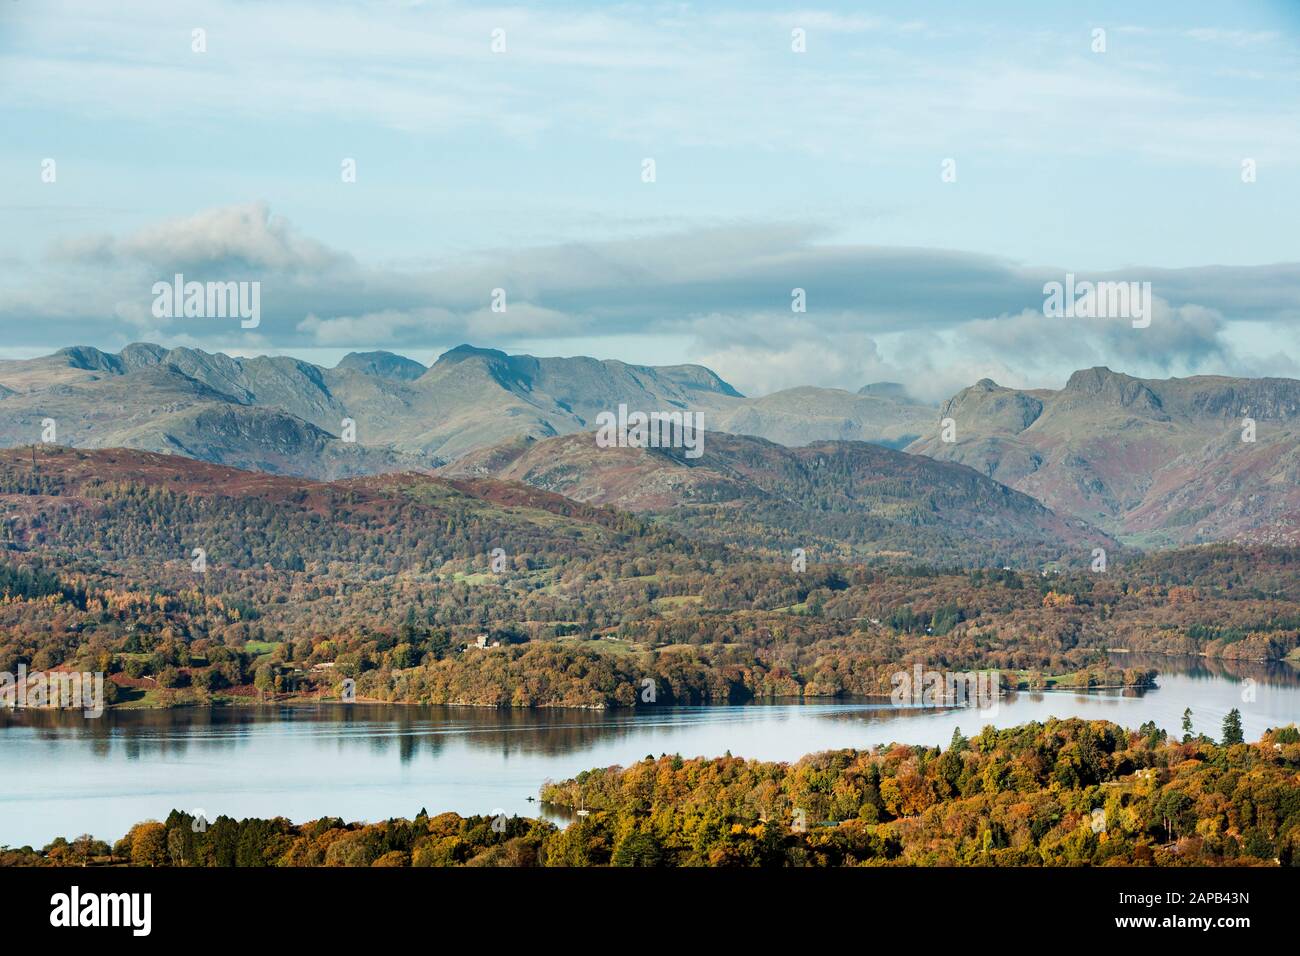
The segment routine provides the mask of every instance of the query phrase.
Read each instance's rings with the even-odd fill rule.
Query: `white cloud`
[[[119,260],[140,262],[159,269],[182,268],[187,264],[215,268],[234,263],[253,268],[284,272],[336,270],[351,265],[351,258],[318,242],[298,235],[283,217],[273,216],[266,202],[255,202],[205,210],[189,217],[165,221],[140,230],[120,240],[104,235],[75,238],[55,244],[51,257],[75,263],[109,264]]]
[[[124,235],[71,236],[58,244],[53,256],[0,287],[0,315],[16,348],[36,342],[117,347],[139,339],[281,350],[386,348],[420,354],[450,341],[508,348],[517,340],[571,354],[570,344],[659,340],[679,361],[709,364],[747,393],[759,394],[803,383],[855,389],[872,380],[898,380],[931,399],[976,373],[1015,385],[1051,384],[1077,368],[1102,364],[1135,374],[1291,372],[1284,356],[1300,322],[1300,264],[1168,270],[1135,268],[1119,273],[1080,273],[1080,278],[1151,281],[1156,293],[1151,327],[1136,330],[1125,320],[1047,319],[1042,314],[1044,279],[1060,279],[1065,269],[1028,268],[993,257],[948,250],[878,247],[835,242],[819,227],[780,223],[681,231],[636,239],[478,252],[432,266],[376,268],[303,234],[260,202],[202,211]],[[201,281],[251,277],[261,282],[262,323],[255,334],[240,336],[233,321],[153,318],[151,286],[174,267]],[[805,289],[807,313],[791,311],[791,290]],[[494,288],[506,289],[507,312],[490,310]]]
[[[409,312],[386,310],[355,316],[346,316],[324,319],[310,313],[296,325],[297,330],[307,334],[308,340],[316,346],[329,347],[351,347],[358,343],[392,343],[413,337],[429,336],[437,338],[444,330],[454,330],[459,324],[453,313],[440,309],[424,309]]]
[[[810,385],[841,388],[853,391],[870,382],[897,380],[904,371],[882,360],[872,337],[863,335],[832,337],[811,333],[793,339],[783,345],[768,343],[736,343],[710,348],[706,345],[696,358],[699,364],[709,367],[746,395],[759,395],[787,388]]]

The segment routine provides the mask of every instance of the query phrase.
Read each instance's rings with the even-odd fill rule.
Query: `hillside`
[[[1300,540],[1300,381],[1288,379],[1238,379],[1214,376],[1161,380],[1138,379],[1102,368],[1075,372],[1062,390],[1011,390],[986,379],[957,394],[942,407],[939,418],[953,418],[957,441],[945,444],[935,427],[907,450],[942,460],[960,462],[1038,499],[1058,512],[1076,515],[1137,544],[1164,546],[1219,540],[1288,544]],[[1242,441],[1243,418],[1255,420],[1255,442]]]
[[[814,548],[840,558],[880,558],[991,566],[1049,560],[1086,565],[1095,546],[1118,550],[1117,542],[1077,520],[1058,516],[1032,499],[966,468],[861,442],[822,442],[791,449],[759,438],[708,433],[702,457],[691,460],[675,449],[599,448],[590,433],[536,441],[518,440],[470,454],[438,472],[450,476],[484,475],[521,482],[579,500],[652,515],[709,540],[762,549]]]
[[[135,451],[31,448],[0,453],[0,668],[103,670],[127,707],[337,694],[343,677],[355,678],[359,694],[374,700],[512,707],[635,707],[639,683],[648,677],[659,686],[659,701],[697,703],[888,693],[892,673],[914,663],[999,668],[1011,685],[1035,688],[1068,681],[1078,687],[1149,684],[1150,672],[1107,662],[1103,647],[1157,653],[1204,653],[1225,661],[1284,660],[1300,642],[1300,616],[1296,615],[1298,550],[1217,546],[1114,562],[1106,572],[1002,569],[993,563],[969,572],[918,565],[921,548],[985,558],[998,522],[1014,519],[995,505],[1025,498],[958,466],[863,445],[792,451],[756,439],[737,439],[727,454],[732,502],[634,515],[484,475],[448,478],[411,472],[322,483]],[[884,515],[907,473],[855,475],[853,463],[864,454],[909,460],[927,485],[955,473],[934,502],[941,518],[923,525],[902,506],[878,521],[861,509],[870,498]],[[871,534],[904,535],[908,549],[892,563],[841,564],[833,541],[817,545],[815,534],[857,527],[859,549],[867,550]],[[991,496],[961,510],[986,514],[989,524],[943,532],[942,499],[966,486]],[[814,538],[804,568],[793,567],[786,545],[799,527]],[[781,499],[781,489],[808,485],[811,513]],[[1028,514],[1054,526],[1049,512],[1034,503]],[[843,501],[856,497],[854,517],[837,512]]]
[[[115,562],[145,580],[164,580],[174,573],[184,576],[193,547],[203,547],[212,566],[228,570],[301,569],[310,564],[346,577],[435,570],[447,562],[484,563],[493,547],[542,562],[594,557],[647,530],[639,520],[534,489],[485,479],[454,481],[419,473],[395,473],[330,482],[235,469],[181,457],[125,449],[91,450],[40,447],[0,452],[0,500],[8,511],[1,538],[12,550],[54,550],[75,560]],[[671,537],[656,532],[653,539],[671,547]]]
[[[484,460],[512,454],[514,444],[591,432],[597,416],[625,404],[632,410],[698,411],[711,434],[750,435],[797,449],[829,441],[868,442],[962,465],[1038,500],[1058,515],[1082,520],[1131,545],[1157,548],[1219,540],[1283,544],[1300,542],[1300,381],[1209,376],[1149,381],[1098,368],[1076,372],[1062,390],[1005,388],[985,378],[936,409],[914,401],[899,383],[873,383],[855,392],[806,386],[749,398],[700,365],[642,366],[584,357],[540,358],[463,345],[445,352],[431,366],[388,352],[351,353],[330,369],[288,357],[243,358],[136,343],[115,354],[79,346],[27,361],[0,361],[0,446],[21,446],[40,438],[46,419],[54,419],[57,443],[84,448],[128,447],[319,480],[450,466],[448,473],[496,473]],[[547,486],[635,510],[660,510],[680,501],[694,507],[740,500],[731,474],[721,466],[689,471],[630,463],[599,465],[602,487],[584,487],[591,463],[574,463],[576,476],[564,479],[548,466]],[[942,442],[938,422],[949,417],[955,422],[956,442]],[[891,543],[870,529],[848,537],[882,547]],[[1242,441],[1242,419],[1255,420],[1255,442]],[[1021,554],[1043,555],[1036,532]]]

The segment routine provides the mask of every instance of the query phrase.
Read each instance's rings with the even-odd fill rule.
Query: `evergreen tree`
[[[1237,708],[1232,708],[1225,717],[1222,726],[1222,742],[1225,746],[1244,743],[1244,737],[1240,713]]]
[[[966,737],[962,734],[959,727],[955,727],[952,736],[949,749],[953,752],[959,752],[965,749],[968,742]]]

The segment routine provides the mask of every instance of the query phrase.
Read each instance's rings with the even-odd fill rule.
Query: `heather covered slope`
[[[1238,379],[1215,376],[1146,381],[1101,368],[1076,372],[1061,391],[1005,389],[986,379],[950,398],[937,417],[955,421],[956,442],[943,442],[937,424],[908,450],[940,459],[961,462],[1038,499],[1059,512],[1076,515],[1139,544],[1165,546],[1221,539],[1281,544],[1300,540],[1300,381],[1289,379]],[[1255,442],[1242,441],[1243,419],[1255,422]]]
[[[471,454],[439,471],[448,476],[485,475],[525,483],[580,500],[659,515],[664,521],[715,541],[768,549],[814,548],[841,557],[936,561],[983,566],[1056,560],[1071,564],[1087,563],[1094,547],[1117,549],[1116,541],[1076,519],[1059,516],[1029,497],[1011,490],[966,467],[858,442],[823,442],[792,449],[757,438],[709,432],[700,458],[688,459],[680,449],[599,448],[590,433],[537,441],[519,440]]]
[[[324,575],[373,577],[382,573],[433,571],[451,561],[485,563],[493,547],[542,562],[575,555],[587,559],[618,552],[627,539],[640,536],[645,522],[613,511],[578,503],[544,491],[487,479],[454,481],[422,473],[393,473],[328,482],[236,469],[184,458],[125,449],[85,450],[43,447],[0,451],[0,499],[9,514],[2,541],[15,551],[52,549],[72,560],[125,562],[146,580],[187,576],[192,548],[203,547],[213,568],[260,570],[303,568],[310,564]],[[656,531],[652,540],[673,548],[671,535]]]

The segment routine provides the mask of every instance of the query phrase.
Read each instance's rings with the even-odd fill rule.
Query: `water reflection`
[[[957,726],[970,735],[986,723],[1008,726],[1055,716],[1102,717],[1133,728],[1148,719],[1177,735],[1184,708],[1193,709],[1195,730],[1217,737],[1223,717],[1232,706],[1240,709],[1247,738],[1300,718],[1300,673],[1285,665],[1116,654],[1118,665],[1160,670],[1158,688],[1087,692],[1053,691],[1014,694],[1000,701],[994,715],[957,708],[895,708],[882,699],[823,704],[780,701],[731,707],[649,708],[635,713],[556,710],[529,711],[329,704],[159,711],[111,711],[95,721],[76,714],[36,711],[0,713],[0,843],[38,843],[87,831],[114,839],[139,819],[163,817],[173,807],[235,816],[284,815],[299,821],[325,815],[370,819],[448,809],[468,813],[504,808],[507,812],[563,818],[559,811],[530,801],[546,778],[564,778],[589,767],[628,763],[662,753],[718,755],[726,751],[751,758],[793,760],[811,751],[894,742],[945,745]]]
[[[1224,679],[1234,681],[1243,681],[1249,678],[1261,683],[1286,687],[1300,687],[1300,668],[1290,663],[1199,657],[1173,657],[1151,654],[1117,653],[1109,655],[1114,666],[1125,668],[1151,669],[1193,679]]]

